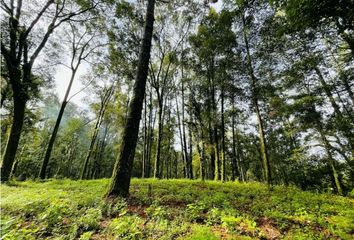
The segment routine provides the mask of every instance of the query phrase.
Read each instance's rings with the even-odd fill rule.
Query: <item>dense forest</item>
[[[338,209],[316,215],[318,204],[311,207],[316,224],[310,229],[318,233],[325,228],[319,220],[323,216],[339,214],[344,227],[328,227],[330,234],[314,235],[314,239],[349,239],[354,233],[353,213],[354,181],[354,0],[348,0],[66,0],[1,0],[1,181],[4,194],[2,210],[10,216],[1,226],[10,239],[28,239],[13,233],[28,227],[8,222],[19,213],[9,207],[16,197],[29,201],[30,189],[63,190],[77,194],[80,188],[95,191],[95,186],[105,206],[121,205],[120,211],[132,212],[137,200],[141,206],[155,206],[152,216],[163,218],[152,198],[161,199],[169,206],[198,212],[191,222],[197,223],[216,204],[207,203],[201,207],[197,200],[193,203],[179,191],[175,192],[175,199],[184,198],[182,205],[169,196],[174,188],[183,188],[197,199],[198,191],[205,198],[223,188],[226,202],[232,205],[227,192],[241,191],[239,198],[253,200],[257,195],[270,197],[306,194],[296,199],[307,204],[308,199],[337,202]],[[235,220],[232,224],[249,224],[248,229],[240,233],[253,238],[277,239],[287,236],[296,239],[313,239],[309,237],[298,238],[287,234],[292,231],[277,222],[277,234],[269,234],[269,229],[261,236],[263,220],[254,220],[254,227],[260,230],[251,231],[253,224],[248,215],[248,220]],[[199,227],[188,229],[199,236],[191,239],[212,239],[215,232]],[[54,223],[59,219],[53,220],[53,227],[33,238],[55,239]],[[150,235],[122,235],[116,239],[155,239],[150,231]],[[176,235],[161,236],[156,239],[185,239],[188,234],[184,232]],[[84,231],[80,225],[74,235],[68,234],[67,239],[79,238]],[[141,224],[130,219],[122,229]],[[229,239],[221,229],[214,239]],[[68,85],[59,90],[58,85],[64,77]],[[267,219],[279,216],[256,212]],[[126,205],[116,200],[121,197],[128,199]],[[87,239],[102,239],[94,237],[92,230]],[[272,199],[273,207],[282,201]],[[24,203],[18,203],[18,208],[26,208]],[[163,192],[164,187],[171,190],[168,194]],[[53,193],[50,202],[60,193]],[[216,191],[203,192],[208,187]],[[344,213],[338,213],[346,208],[351,209]],[[98,224],[95,229],[106,229]]]

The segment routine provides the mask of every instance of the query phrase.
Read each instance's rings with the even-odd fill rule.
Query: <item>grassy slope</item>
[[[108,179],[86,181],[54,180],[41,183],[32,182],[14,183],[10,186],[3,185],[0,187],[2,195],[1,204],[1,223],[3,239],[191,239],[354,239],[354,200],[347,198],[330,195],[304,192],[291,188],[277,187],[270,193],[264,185],[257,183],[225,183],[182,180],[155,180],[149,179],[143,180],[133,179],[131,189],[131,196],[128,203],[122,200],[105,205],[101,198],[106,189]]]

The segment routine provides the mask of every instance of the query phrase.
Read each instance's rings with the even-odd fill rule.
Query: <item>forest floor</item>
[[[80,181],[66,180],[49,180],[45,182],[12,182],[7,185],[1,185],[1,239],[160,239],[287,239],[354,239],[354,199],[326,194],[317,194],[279,186],[269,191],[265,185],[258,183],[224,183],[209,181],[204,182],[196,180],[174,180],[132,179],[131,196],[127,201],[120,199],[114,202],[106,203],[102,197],[107,188],[109,179]]]

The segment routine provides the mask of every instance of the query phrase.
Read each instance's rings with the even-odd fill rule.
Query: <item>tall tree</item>
[[[63,100],[60,108],[52,134],[50,138],[44,158],[41,167],[39,174],[39,179],[45,179],[46,175],[46,172],[48,164],[60,125],[64,112],[69,100],[69,96],[73,82],[74,82],[78,69],[82,62],[86,60],[88,56],[92,53],[95,48],[90,46],[90,44],[94,38],[96,34],[89,35],[87,39],[88,31],[87,27],[83,33],[79,33],[74,25],[70,23],[71,45],[72,45],[71,50],[71,59],[69,69],[70,67],[71,75],[70,80]]]
[[[154,18],[155,0],[148,0],[146,13],[146,17],[144,31],[144,36],[143,36],[137,69],[132,99],[129,105],[129,110],[122,141],[120,153],[115,164],[110,185],[106,196],[109,197],[117,196],[128,197],[129,191],[130,181],[134,158],[135,151],[139,129],[139,125],[141,117],[146,84],[149,67],[150,54],[153,31]]]
[[[102,91],[100,94],[100,101],[99,108],[96,121],[91,139],[90,146],[88,150],[88,151],[81,174],[80,179],[84,179],[87,173],[88,165],[90,159],[92,155],[96,141],[99,131],[99,129],[103,121],[105,113],[108,103],[110,100],[114,92],[115,85],[113,82],[113,84],[107,87],[103,87]]]
[[[7,181],[13,164],[19,143],[25,115],[26,104],[31,98],[31,92],[39,87],[32,72],[35,61],[46,45],[54,30],[58,28],[62,23],[70,21],[79,15],[92,9],[93,5],[84,8],[72,7],[69,11],[66,1],[59,1],[49,0],[45,2],[34,17],[29,19],[23,17],[23,4],[22,0],[8,2],[1,1],[1,8],[4,12],[9,23],[4,27],[5,31],[3,31],[1,43],[1,53],[4,58],[8,75],[8,81],[11,85],[13,105],[13,121],[1,164],[1,181]],[[49,22],[43,36],[38,35],[35,31],[47,14],[50,17]]]

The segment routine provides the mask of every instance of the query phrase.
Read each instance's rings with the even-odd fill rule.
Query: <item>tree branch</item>
[[[44,7],[42,9],[38,14],[36,18],[32,21],[30,25],[27,29],[23,35],[23,38],[26,38],[33,28],[37,23],[44,13],[49,7],[50,5],[54,3],[54,0],[48,0]]]
[[[22,3],[22,0],[18,0],[17,3],[16,13],[15,17],[18,22],[21,14]]]

